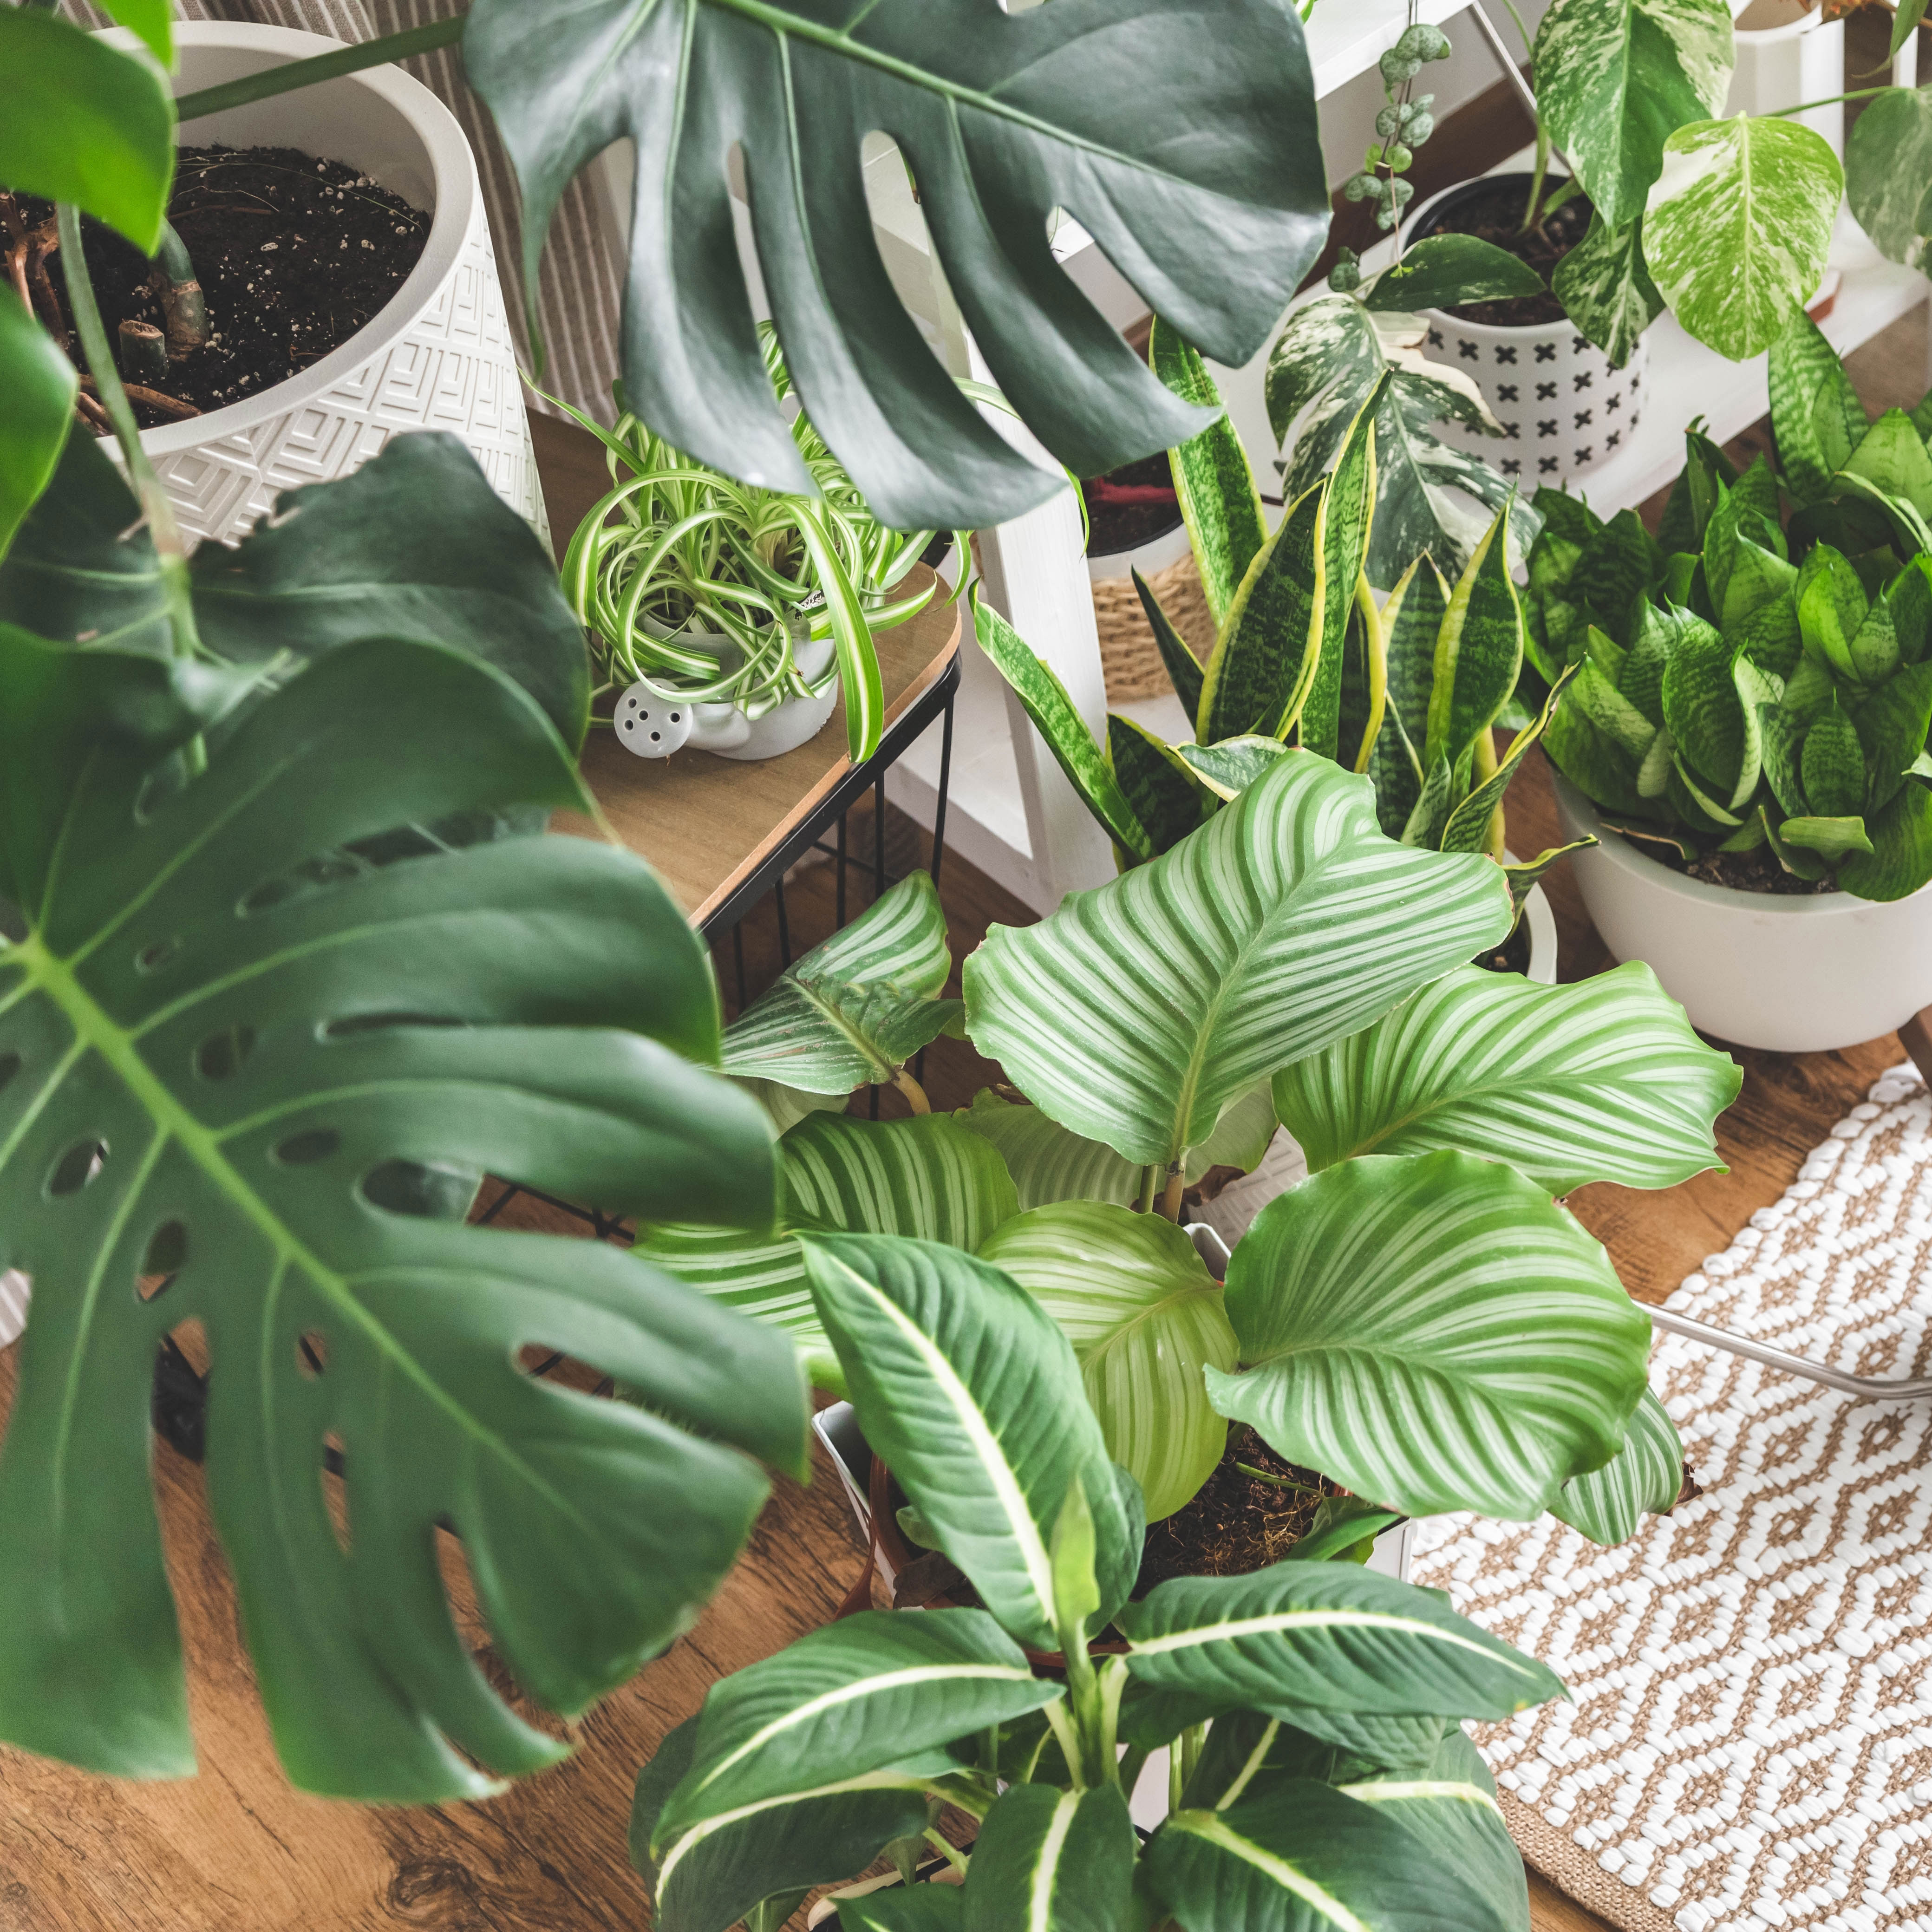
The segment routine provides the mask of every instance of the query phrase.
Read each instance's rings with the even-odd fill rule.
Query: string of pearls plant
[[[849,754],[856,763],[875,750],[884,724],[884,697],[874,637],[918,615],[941,590],[938,579],[907,592],[902,587],[936,532],[889,530],[874,518],[855,484],[800,408],[792,416],[792,436],[820,494],[815,499],[745,485],[673,448],[628,410],[618,385],[619,420],[610,431],[578,416],[604,442],[613,486],[576,529],[561,568],[563,591],[592,636],[601,696],[638,685],[668,704],[730,704],[757,719],[790,699],[823,697],[834,678],[842,678]],[[766,368],[782,406],[792,401],[790,379],[770,327],[762,330]],[[952,597],[965,583],[966,532],[953,532],[962,561]],[[976,400],[1000,400],[996,392],[962,384]]]

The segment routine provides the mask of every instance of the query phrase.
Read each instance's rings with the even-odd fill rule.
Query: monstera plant
[[[1547,1669],[1454,1615],[1438,1594],[1340,1562],[1292,1559],[1244,1578],[1172,1580],[1130,1602],[1142,1540],[1137,1493],[1109,1461],[1068,1344],[1028,1295],[994,1268],[929,1240],[821,1234],[802,1244],[814,1306],[845,1368],[862,1426],[976,1588],[985,1607],[855,1615],[712,1687],[700,1713],[672,1731],[638,1780],[631,1844],[662,1932],[776,1932],[817,1885],[848,1880],[888,1850],[907,1873],[928,1845],[944,1855],[951,1883],[861,1883],[835,1897],[843,1932],[968,1932],[968,1928],[1148,1925],[1454,1928],[1454,1932],[1528,1932],[1524,1870],[1463,1720],[1501,1718],[1562,1693]],[[1169,1805],[1159,1829],[1141,1843],[1127,1804],[1152,1748],[1170,1744]],[[1064,1682],[1035,1674],[1028,1648],[1064,1652]],[[938,1829],[949,1810],[968,1829]]]
[[[1712,1164],[1712,1118],[1738,1090],[1735,1063],[1702,1046],[1640,964],[1572,988],[1546,988],[1462,964],[1509,928],[1510,892],[1488,857],[1400,844],[1378,828],[1370,782],[1307,752],[1285,752],[1226,808],[1164,854],[1022,930],[996,927],[964,966],[964,1030],[1003,1082],[959,1114],[877,1122],[816,1110],[783,1134],[782,1238],[763,1241],[683,1224],[652,1231],[638,1252],[742,1311],[786,1328],[819,1380],[856,1393],[850,1355],[814,1300],[809,1256],[830,1237],[880,1234],[972,1252],[1034,1298],[1072,1342],[1108,1456],[1132,1474],[1152,1519],[1184,1508],[1224,1456],[1230,1418],[1252,1425],[1276,1451],[1393,1513],[1470,1508],[1524,1519],[1550,1508],[1610,1541],[1676,1498],[1680,1470],[1668,1420],[1643,1388],[1648,1326],[1594,1242],[1553,1198],[1593,1179],[1663,1187]],[[840,934],[837,960],[808,960],[726,1033],[724,1065],[780,1089],[892,1081],[923,1108],[905,1059],[957,1016],[945,1000],[944,928],[908,944],[916,887]],[[1176,1220],[1203,1157],[1252,1168],[1280,1121],[1303,1147],[1312,1178],[1264,1208],[1217,1282]]]

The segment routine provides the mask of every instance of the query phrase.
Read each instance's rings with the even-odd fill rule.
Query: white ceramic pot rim
[[[248,399],[176,424],[142,432],[141,443],[151,458],[173,455],[237,434],[323,395],[400,337],[424,310],[459,258],[473,214],[479,188],[470,149],[458,123],[432,92],[394,66],[387,64],[318,83],[324,88],[362,88],[378,96],[402,116],[422,143],[433,171],[435,198],[430,228],[422,256],[387,304],[348,340],[302,371]],[[251,22],[177,20],[173,29],[176,47],[238,49],[298,59],[341,50],[346,44],[321,34]],[[125,28],[104,30],[99,37],[130,52],[142,44]],[[176,94],[193,90],[189,62],[172,76]]]
[[[1498,174],[1472,176],[1440,190],[1413,208],[1400,226],[1404,249],[1412,245],[1409,231],[1441,202],[1479,183],[1490,181],[1521,181],[1526,184],[1531,178],[1527,170],[1513,170]],[[1575,326],[1566,315],[1558,321],[1534,324],[1500,325],[1468,322],[1452,316],[1449,318],[1457,328],[1481,331],[1486,336],[1531,342],[1565,329],[1575,333]],[[1553,170],[1546,178],[1546,188],[1568,178]],[[1434,315],[1448,315],[1448,311],[1432,309],[1426,313]]]
[[[1814,7],[1796,20],[1778,26],[1750,29],[1734,24],[1733,31],[1736,40],[1761,47],[1796,38],[1830,26],[1843,24],[1841,20],[1827,20],[1822,7]]]
[[[1552,766],[1554,782],[1573,817],[1598,836],[1600,850],[1607,862],[1642,879],[1647,884],[1681,898],[1709,905],[1793,919],[1825,920],[1868,914],[1878,902],[1864,899],[1844,890],[1810,895],[1759,893],[1692,879],[1642,854],[1628,840],[1604,824],[1592,802]],[[1909,898],[1921,898],[1932,890],[1930,884]]]

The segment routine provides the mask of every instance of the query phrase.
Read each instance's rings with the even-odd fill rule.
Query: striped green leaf
[[[921,870],[908,874],[856,920],[794,963],[770,988],[724,1031],[723,1070],[740,1078],[767,1080],[808,1093],[844,1095],[860,1084],[889,1082],[898,1069],[957,1018],[958,1004],[939,998],[952,968],[944,913],[930,875]]]
[[[1283,1778],[1328,1779],[1336,1754],[1328,1744],[1284,1722],[1256,1712],[1237,1710],[1214,1718],[1195,1769],[1181,1796],[1184,1808],[1222,1810],[1240,1801],[1258,1781],[1270,1782]]]
[[[1841,167],[1827,142],[1793,119],[1732,118],[1695,122],[1674,132],[1664,144],[1663,172],[1651,189],[1644,218],[1643,248],[1650,272],[1678,320],[1691,335],[1732,360],[1742,361],[1769,349],[1816,290],[1824,270],[1844,182]]]
[[[1112,713],[1108,718],[1108,760],[1121,789],[1156,854],[1168,850],[1200,825],[1211,800],[1196,773],[1162,739],[1133,721]]]
[[[815,1312],[796,1234],[809,1232],[900,1234],[974,1250],[1019,1208],[1012,1184],[997,1146],[944,1114],[876,1123],[842,1114],[814,1113],[787,1132],[779,1143],[781,1212],[778,1231],[769,1240],[710,1228],[664,1225],[642,1231],[634,1252],[740,1312],[784,1330],[792,1338],[812,1378],[822,1386],[842,1388],[841,1371]]]
[[[918,1618],[866,1611],[808,1633],[781,1652],[713,1683],[704,1699],[690,1765],[667,1800],[652,1834],[659,1852],[700,1821],[894,1765],[1056,1702],[1064,1687],[1034,1677],[1025,1656],[983,1610],[940,1610]]]
[[[1684,1459],[1682,1444],[1673,1424],[1658,1399],[1647,1387],[1630,1422],[1624,1448],[1604,1467],[1570,1482],[1550,1504],[1551,1512],[1594,1542],[1606,1546],[1623,1543],[1635,1534],[1644,1514],[1670,1515],[1683,1487]]]
[[[964,968],[969,1031],[974,1043],[1037,1106],[1077,1134],[1105,1142],[1130,1161],[1171,1166],[1207,1139],[1228,1102],[1282,1066],[1361,1028],[1416,989],[1505,935],[1510,920],[1507,885],[1488,859],[1438,854],[1397,845],[1376,829],[1372,784],[1306,753],[1288,757],[1180,847],[1098,890],[1070,896],[1048,920],[1024,930],[996,927]]]
[[[1932,458],[1918,430],[1904,410],[1894,407],[1874,423],[1844,468],[1846,476],[1864,479],[1886,496],[1909,503],[1922,518],[1932,518]]]
[[[1838,356],[1816,323],[1801,310],[1772,346],[1768,362],[1771,416],[1780,464],[1786,485],[1802,505],[1822,500],[1866,432],[1868,420]]]
[[[1497,1720],[1562,1693],[1562,1684],[1546,1667],[1461,1618],[1436,1594],[1352,1564],[1282,1562],[1244,1576],[1171,1579],[1121,1611],[1116,1622],[1129,1640],[1128,1672],[1140,1684],[1204,1700],[1226,1711],[1252,1709],[1300,1724],[1301,1712]]]
[[[824,591],[841,683],[849,761],[855,766],[870,758],[878,748],[884,725],[885,710],[882,675],[866,609],[820,508],[802,496],[789,500],[786,508],[804,542],[815,579]]]
[[[1276,1110],[1316,1173],[1362,1154],[1417,1155],[1446,1148],[1510,1164],[1553,1195],[1597,1180],[1646,1189],[1667,1187],[1720,1164],[1713,1132],[1714,1118],[1738,1096],[1742,1071],[1730,1057],[1704,1046],[1646,964],[1634,962],[1579,984],[1550,987],[1467,966],[1426,988],[1370,1028],[1282,1070],[1273,1082]]]
[[[1040,1305],[997,1269],[974,1257],[933,1243],[882,1236],[814,1234],[802,1238],[816,1308],[838,1354],[866,1438],[885,1460],[943,1552],[966,1574],[1000,1623],[1024,1644],[1057,1648],[1049,1538],[1071,1484],[1078,1476],[1096,1520],[1102,1623],[1124,1597],[1138,1568],[1142,1529],[1114,1480],[1099,1424],[1088,1404],[1072,1348]]]
[[[1268,531],[1262,503],[1243,441],[1226,413],[1223,401],[1197,351],[1156,316],[1149,344],[1149,362],[1156,376],[1186,402],[1220,412],[1204,430],[1168,452],[1174,488],[1209,608],[1217,628],[1223,620],[1249,566],[1267,542]]]
[[[1145,578],[1136,568],[1130,573],[1164,665],[1191,728],[1196,723],[1203,680],[1203,668],[1191,648],[1168,617]]]
[[[1118,1786],[1106,1784],[1079,1792],[1041,1784],[1020,1784],[1004,1792],[986,1816],[974,1846],[964,1897],[963,1932],[1117,1932],[1128,1922],[1138,1846],[1126,1800]]]
[[[1730,12],[1724,0],[1554,0],[1538,28],[1532,62],[1544,125],[1554,145],[1568,155],[1599,218],[1614,226],[1632,221],[1644,211],[1646,195],[1664,164],[1666,137],[1688,122],[1705,121],[1723,110],[1734,60]]]
[[[1297,722],[1297,742],[1328,758],[1337,758],[1345,651],[1351,616],[1369,550],[1376,485],[1375,420],[1389,380],[1385,376],[1372,391],[1347,438],[1324,488],[1321,536],[1323,593],[1318,644],[1311,638],[1315,657],[1314,674]]]
[[[1445,851],[1488,851],[1493,858],[1502,850],[1502,835],[1496,821],[1508,789],[1529,752],[1543,739],[1569,689],[1585,667],[1570,666],[1561,674],[1534,718],[1514,736],[1493,770],[1479,781],[1449,814],[1439,836],[1439,848]],[[1479,774],[1482,768],[1480,759],[1475,767]]]
[[[838,1932],[961,1932],[965,1907],[962,1888],[950,1883],[926,1882],[909,1886],[892,1882],[855,1896],[840,1896],[838,1903]]]
[[[1932,880],[1932,791],[1916,783],[1904,786],[1888,805],[1866,822],[1873,848],[1870,855],[1849,854],[1837,867],[1838,883],[1846,890],[1859,897],[1875,901],[1888,901],[1907,896]]]
[[[1916,759],[1923,756],[1932,724],[1932,662],[1924,661],[1900,668],[1855,708],[1852,715],[1868,778],[1862,809],[1868,813],[1891,802]],[[1874,605],[1874,616],[1886,607]]]
[[[1696,776],[1696,789],[1735,812],[1754,790],[1762,766],[1762,747],[1755,706],[1747,703],[1736,673],[1738,654],[1709,624],[1682,613],[1664,673],[1661,692],[1664,724],[1675,742],[1679,758]]]
[[[1600,1246],[1530,1180],[1496,1162],[1446,1149],[1410,1159],[1370,1156],[1342,1162],[1268,1204],[1235,1251],[1228,1272],[1227,1307],[1249,1370],[1238,1376],[1207,1371],[1210,1396],[1226,1416],[1252,1424],[1279,1454],[1412,1516],[1466,1508],[1520,1520],[1539,1515],[1568,1480],[1600,1466],[1618,1453],[1643,1385],[1650,1322],[1623,1290]]]
[[[1852,128],[1845,146],[1846,191],[1852,214],[1881,254],[1909,267],[1920,267],[1925,260],[1928,236],[1932,236],[1932,91],[1922,87],[1888,88],[1867,105]],[[1900,4],[1898,12],[1902,24],[1907,8]]]
[[[1434,680],[1436,647],[1448,605],[1450,590],[1431,558],[1418,557],[1392,590],[1380,614],[1385,640],[1387,692],[1382,726],[1372,747],[1368,770],[1376,787],[1378,823],[1390,836],[1400,837],[1420,800],[1424,776],[1421,758]]]
[[[1322,570],[1322,527],[1326,483],[1316,482],[1288,506],[1279,526],[1238,587],[1204,672],[1196,718],[1197,740],[1204,744],[1251,734],[1282,737],[1298,715],[1317,668],[1310,649],[1318,649],[1328,591]]]
[[[1215,743],[1177,746],[1177,753],[1192,769],[1209,790],[1224,802],[1236,798],[1288,754],[1289,748],[1273,737],[1248,735]]]
[[[1614,368],[1625,366],[1642,334],[1664,308],[1664,300],[1646,266],[1641,243],[1641,220],[1635,218],[1612,226],[1595,214],[1584,238],[1560,261],[1552,276],[1552,287],[1577,330],[1605,352]]]
[[[1070,1200],[1016,1216],[982,1245],[980,1253],[1035,1297],[1074,1346],[1089,1401],[1101,1425],[1109,1456],[1140,1482],[1149,1520],[1162,1520],[1190,1500],[1219,1463],[1226,1447],[1226,1424],[1208,1402],[1202,1374],[1207,1366],[1232,1370],[1238,1354],[1222,1303],[1222,1293],[1186,1234],[1171,1221],[1101,1202]]]
[[[1473,236],[1449,233],[1430,236],[1412,244],[1399,260],[1376,276],[1361,298],[1371,310],[1419,313],[1430,308],[1448,308],[1473,302],[1536,296],[1544,292],[1543,281],[1534,269],[1510,251]]]
[[[1804,738],[1800,756],[1800,770],[1804,792],[1812,814],[1823,819],[1853,816],[1862,810],[1867,786],[1863,754],[1856,728],[1840,708],[1834,691],[1823,710],[1812,722]]]
[[[1478,543],[1453,592],[1437,634],[1422,756],[1425,771],[1442,760],[1457,766],[1480,732],[1489,730],[1515,690],[1525,649],[1525,623],[1510,564],[1509,535],[1511,503],[1506,501]]]

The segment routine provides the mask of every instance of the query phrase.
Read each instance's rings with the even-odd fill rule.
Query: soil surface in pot
[[[1088,555],[1098,557],[1132,550],[1178,528],[1182,520],[1168,455],[1164,452],[1081,483],[1090,525]]]
[[[1531,946],[1528,919],[1522,916],[1500,946],[1478,954],[1471,963],[1491,971],[1527,974],[1531,960]]]
[[[1628,840],[1633,849],[1690,879],[1736,890],[1774,896],[1809,896],[1834,893],[1840,890],[1830,878],[1815,881],[1802,879],[1786,872],[1768,845],[1743,853],[1713,852],[1685,862],[1670,846]]]
[[[344,162],[316,158],[290,148],[212,147],[179,148],[169,218],[191,256],[208,304],[209,341],[170,363],[166,376],[136,382],[190,410],[133,399],[141,427],[149,428],[254,398],[347,342],[389,302],[424,252],[433,219]],[[88,219],[82,223],[91,279],[111,344],[124,319],[166,328],[160,302],[148,284],[154,267],[122,237]],[[20,196],[20,212],[30,227],[52,218],[48,204]],[[65,323],[65,298],[57,253],[47,265]]]
[[[1527,199],[1527,182],[1508,176],[1463,196],[1419,226],[1415,239],[1444,232],[1468,235],[1489,242],[1522,260],[1548,283],[1558,263],[1586,236],[1593,212],[1588,197],[1580,192],[1526,234],[1521,227]],[[1564,321],[1566,312],[1555,294],[1548,294],[1471,304],[1447,311],[1458,318],[1486,326],[1506,327],[1550,325]]]

